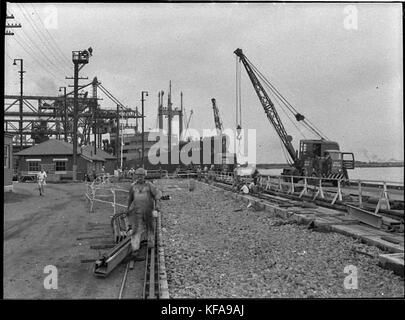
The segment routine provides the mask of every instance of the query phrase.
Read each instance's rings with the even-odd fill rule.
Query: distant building
[[[138,133],[134,134],[124,134],[123,137],[124,144],[123,147],[123,162],[133,160],[137,160],[142,158],[142,133]],[[151,148],[156,142],[156,138],[158,134],[157,132],[148,132],[148,131],[144,133],[144,156],[147,157],[148,153]],[[115,134],[110,134],[111,144],[115,146]],[[120,155],[120,149],[118,153]]]
[[[18,158],[18,165],[17,173],[19,177],[33,177],[43,168],[47,173],[47,181],[58,181],[64,179],[73,179],[73,145],[62,140],[50,139],[46,141],[23,150],[15,154]],[[86,174],[91,175],[94,169],[96,173],[101,173],[102,167],[106,162],[105,158],[97,154],[95,156],[93,152],[84,147],[77,147],[77,180],[83,180]]]
[[[117,167],[117,157],[114,155],[108,153],[98,148],[97,147],[95,155],[99,157],[104,158],[105,162],[104,164],[105,168],[105,173],[114,174],[114,171]],[[87,145],[82,148],[83,152],[92,155],[94,154],[94,145]]]
[[[13,156],[12,149],[13,151],[12,141],[13,135],[6,133],[4,133],[4,191],[13,191]]]

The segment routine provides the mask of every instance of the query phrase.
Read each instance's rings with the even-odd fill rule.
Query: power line
[[[32,28],[34,31],[38,36],[38,41],[39,39],[41,43],[42,41],[42,45],[49,50],[48,46],[45,44],[44,44],[42,39],[41,38],[40,32],[38,32],[36,27],[35,27],[31,21],[31,17],[29,17],[29,15],[25,13],[25,9],[17,3],[18,7],[19,7],[21,12],[32,27]],[[44,57],[48,57],[49,55],[46,54],[41,48],[41,46],[38,46],[35,41],[34,41],[30,38],[28,34],[26,34],[27,36],[36,47],[44,56]],[[53,66],[61,71],[61,72],[66,73],[66,69],[65,71],[59,64],[55,64],[52,60],[48,59],[46,60]],[[55,57],[51,51],[50,51],[54,58],[56,58]]]
[[[28,21],[33,28],[34,32],[38,35],[38,38],[41,42],[43,38],[45,42],[44,48],[45,47],[57,61],[58,62],[55,62],[60,64],[56,65],[61,71],[66,72],[68,69],[65,62],[59,58],[55,56],[54,52],[50,49],[49,42],[44,35],[36,26],[36,25],[35,21],[31,18],[29,14],[22,5],[19,5],[21,11],[24,15],[24,17],[28,17]],[[62,68],[64,67],[65,69]]]
[[[22,36],[22,35],[26,36],[22,33],[17,35],[16,40],[19,39],[21,40],[16,42],[24,49],[25,53],[26,52],[45,70],[50,73],[57,77],[59,77],[58,72],[56,71],[51,67],[50,67],[46,64],[45,64],[43,60],[38,60],[37,58],[37,54],[35,50],[33,48]],[[32,54],[27,51],[26,49],[27,47],[30,51],[31,49]],[[20,41],[24,43],[21,44]]]
[[[60,81],[60,79],[56,78],[58,77],[48,69],[42,65],[42,63],[34,56],[29,52],[27,50],[24,45],[21,44],[17,37],[15,39],[18,45],[30,56],[36,61],[38,65],[39,65],[47,72],[53,77],[57,80]]]
[[[69,63],[71,62],[66,56],[60,48],[55,40],[52,35],[45,26],[40,16],[34,6],[31,3],[31,7],[32,7],[41,23],[42,28],[44,29],[49,36],[51,40],[51,41],[55,46],[57,52],[63,60],[64,60]]]
[[[24,42],[27,47],[32,51],[34,57],[43,56],[43,54],[38,54],[38,50],[34,47],[33,42],[25,32],[23,31],[22,33],[17,36],[21,37],[21,39],[20,40]],[[48,68],[57,74],[61,73],[60,72],[60,70],[55,68],[49,61],[48,59],[41,59],[42,63]]]

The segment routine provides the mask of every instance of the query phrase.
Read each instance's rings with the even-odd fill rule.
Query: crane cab
[[[341,179],[342,178],[348,179],[347,169],[354,169],[354,157],[353,153],[341,152],[338,143],[333,141],[319,140],[300,140],[299,157],[298,157],[300,165],[306,176],[315,176]]]

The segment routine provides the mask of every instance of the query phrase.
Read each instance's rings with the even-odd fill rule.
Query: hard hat
[[[139,168],[135,170],[135,175],[142,175],[146,176],[146,170],[142,168]]]

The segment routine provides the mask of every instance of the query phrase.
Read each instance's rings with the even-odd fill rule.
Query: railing
[[[370,186],[374,187],[373,194],[378,201],[375,211],[376,214],[382,207],[385,203],[387,209],[390,210],[390,199],[394,196],[393,192],[396,190],[403,190],[403,183],[388,181],[364,180],[349,180],[333,178],[292,176],[282,175],[259,175],[257,185],[263,190],[282,192],[288,194],[297,194],[301,199],[304,195],[312,197],[312,201],[318,198],[329,200],[332,205],[338,201],[342,202],[345,195],[356,196],[359,207],[363,207],[364,199],[364,193],[368,192],[370,198]],[[252,182],[253,178],[249,176],[238,176],[236,181],[233,173],[215,173],[215,180],[223,181],[237,187],[242,184],[248,184]],[[206,180],[209,174],[203,173]],[[356,186],[358,188],[350,188]],[[374,190],[376,188],[381,190]]]

